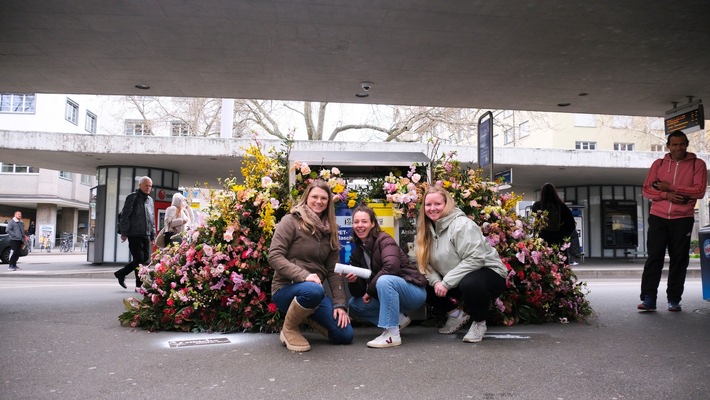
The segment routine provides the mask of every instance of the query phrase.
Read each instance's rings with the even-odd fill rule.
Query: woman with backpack
[[[539,236],[545,240],[550,245],[562,245],[565,238],[571,237],[576,228],[576,226],[572,212],[560,198],[554,185],[550,183],[545,183],[541,189],[541,193],[540,200],[534,203],[531,208],[533,212],[543,211],[547,211],[547,225],[541,229]]]

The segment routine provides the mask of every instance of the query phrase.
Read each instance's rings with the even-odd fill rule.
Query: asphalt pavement
[[[438,335],[435,329],[416,322],[402,332],[403,345],[393,349],[369,349],[365,344],[380,333],[376,327],[357,327],[354,345],[332,346],[314,332],[305,333],[313,347],[309,353],[292,353],[280,345],[277,334],[153,332],[119,326],[118,316],[123,310],[122,299],[136,295],[133,290],[120,288],[111,273],[121,265],[91,265],[84,254],[32,254],[19,260],[20,271],[0,271],[0,399],[169,399],[232,398],[263,399],[615,399],[710,399],[710,304],[703,299],[698,262],[692,263],[680,313],[667,312],[659,298],[659,312],[637,312],[641,260],[587,260],[575,270],[589,284],[588,296],[596,315],[587,323],[498,326],[490,326],[483,342],[476,344],[462,343],[465,328],[453,335]]]
[[[35,251],[30,253],[25,257],[20,258],[18,265],[21,269],[17,271],[8,271],[6,265],[0,265],[0,277],[25,277],[29,276],[42,277],[73,277],[96,278],[113,278],[113,272],[123,266],[123,263],[115,263],[93,264],[88,261],[86,253],[75,251],[77,252],[60,253],[56,249],[50,253]],[[582,264],[572,267],[579,279],[602,278],[636,278],[640,279],[645,259],[641,258],[597,259],[587,258]],[[688,278],[700,278],[700,259],[691,259],[687,274]],[[664,277],[667,273],[667,265],[664,271]]]

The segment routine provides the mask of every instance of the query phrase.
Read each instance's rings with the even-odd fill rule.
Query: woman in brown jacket
[[[297,205],[278,223],[270,246],[268,258],[270,265],[274,270],[272,285],[272,299],[279,309],[287,314],[280,335],[280,340],[289,350],[302,352],[310,350],[310,345],[300,332],[300,324],[308,323],[326,335],[333,344],[352,344],[354,335],[348,314],[343,276],[334,272],[334,268],[339,256],[339,246],[338,229],[335,219],[333,196],[327,183],[322,180],[315,180],[306,189]],[[327,297],[322,283],[327,278],[333,298]]]
[[[351,273],[346,276],[352,297],[349,303],[351,312],[384,329],[381,335],[367,343],[367,347],[384,348],[401,345],[400,330],[412,321],[402,313],[415,310],[425,303],[427,280],[410,261],[408,257],[389,234],[381,230],[374,210],[366,206],[358,206],[353,213],[354,248],[351,260],[352,265],[371,270],[371,276],[367,279],[359,278]]]

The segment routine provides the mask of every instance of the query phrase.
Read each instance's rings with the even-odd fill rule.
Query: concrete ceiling
[[[0,0],[0,92],[61,93],[278,99],[381,104],[419,105],[653,116],[662,116],[675,102],[686,103],[688,95],[700,99],[710,98],[710,3],[706,0],[666,1],[631,0],[619,1],[379,0],[316,0],[265,1],[219,0],[83,0]],[[371,81],[371,88],[366,94],[360,86]],[[150,85],[150,90],[135,89],[136,84]],[[364,98],[355,97],[357,93],[370,95]]]

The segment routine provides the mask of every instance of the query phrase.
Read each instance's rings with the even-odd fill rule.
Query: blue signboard
[[[478,122],[478,163],[480,168],[490,167],[490,179],[493,179],[493,132],[493,117],[492,112],[489,111],[482,115]]]

